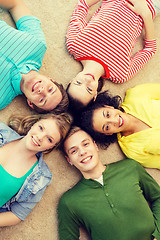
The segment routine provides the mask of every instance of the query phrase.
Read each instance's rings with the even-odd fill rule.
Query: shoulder
[[[147,89],[148,89],[152,88],[153,84],[149,83],[143,83],[145,84],[141,84],[134,86],[136,87],[131,88],[126,91],[126,96],[130,96],[130,95],[135,97],[136,98],[138,97],[134,95],[135,93],[138,94],[143,97],[146,93]]]
[[[2,122],[0,122],[0,144],[6,144],[8,142],[13,141],[20,138],[22,137],[16,132],[4,123]]]
[[[139,163],[132,159],[127,158],[122,160],[109,164],[109,167],[115,168],[123,170],[124,168],[124,170],[128,168],[136,169],[138,165],[140,165]]]
[[[40,42],[46,47],[46,42],[44,34],[42,29],[40,20],[36,17],[32,15],[26,15],[28,16],[24,16],[17,21],[16,25],[18,30],[25,32],[27,32],[29,34],[33,35],[34,39],[35,39]]]
[[[67,204],[71,205],[77,200],[75,199],[79,199],[79,195],[81,192],[82,186],[83,188],[81,181],[80,181],[70,189],[64,193],[60,199],[60,205],[63,204],[61,205],[65,204],[63,205],[69,205]]]

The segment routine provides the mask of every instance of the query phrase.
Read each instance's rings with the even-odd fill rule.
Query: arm
[[[71,212],[65,200],[65,196],[62,196],[62,197],[60,200],[58,207],[58,226],[59,236],[59,240],[79,240],[80,232],[79,234],[79,229],[80,225],[78,219],[74,215],[72,209]]]
[[[10,211],[6,212],[4,212],[0,213],[0,227],[15,225],[19,223],[20,221],[21,223],[21,219],[19,218],[14,214]]]
[[[126,3],[126,6],[129,8],[138,15],[140,15],[142,17],[144,24],[145,32],[145,36],[146,40],[151,40],[155,39],[154,29],[153,18],[152,20],[152,15],[147,5],[147,4],[146,0],[130,0],[131,4],[130,3]]]
[[[94,5],[100,1],[101,0],[86,0],[87,5],[90,7],[93,5]]]
[[[140,164],[137,164],[137,169],[139,176],[139,178],[140,186],[143,192],[143,194],[146,200],[151,204],[151,208],[155,222],[155,230],[152,235],[157,239],[160,240],[160,230],[159,232],[160,226],[160,187],[156,181],[150,176]]]
[[[22,0],[0,0],[0,6],[1,6],[10,12],[16,24],[18,20],[22,17],[28,15],[32,15],[30,10],[27,7]]]
[[[129,8],[138,15],[140,15],[142,18],[144,23],[145,33],[145,46],[143,50],[138,52],[131,60],[129,68],[129,70],[127,78],[124,80],[127,80],[133,77],[138,71],[144,67],[144,66],[150,59],[155,53],[157,49],[157,43],[155,38],[153,21],[152,19],[152,15],[147,5],[147,4],[146,0],[140,0],[142,1],[136,0],[131,0],[129,1],[133,4],[126,3],[127,7]]]
[[[77,35],[82,31],[87,24],[87,22],[86,18],[88,13],[88,8],[90,7],[86,4],[85,0],[80,0],[77,5],[72,15],[68,29],[67,34],[67,40],[72,42]]]

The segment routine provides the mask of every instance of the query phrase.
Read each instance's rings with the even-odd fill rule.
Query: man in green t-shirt
[[[148,240],[155,239],[160,240],[160,187],[156,182],[145,170],[140,164],[133,160],[127,159],[104,166],[101,162],[98,155],[98,148],[96,144],[88,134],[77,127],[73,127],[71,130],[64,143],[64,152],[69,163],[79,169],[82,175],[81,179],[73,188],[68,191],[61,197],[58,208],[59,232],[59,240],[75,240],[80,238],[79,227],[84,226],[93,240]]]

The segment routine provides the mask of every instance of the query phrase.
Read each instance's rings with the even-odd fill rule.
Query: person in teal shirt
[[[0,93],[0,109],[4,108],[18,95],[24,94],[30,107],[33,108],[39,112],[46,112],[54,109],[54,112],[59,113],[65,111],[68,106],[68,98],[63,86],[52,79],[41,74],[39,72],[46,49],[46,43],[43,31],[42,30],[40,21],[34,16],[31,13],[22,0],[4,0],[0,2],[0,6],[8,10],[12,16],[16,24],[17,29],[14,28],[5,23],[4,21],[0,20]]]
[[[67,159],[70,164],[75,166],[82,173],[82,179],[71,189],[65,193],[61,198],[58,207],[59,233],[59,240],[75,240],[79,239],[79,228],[82,226],[86,228],[92,240],[111,240],[115,239],[122,240],[160,240],[160,187],[156,182],[145,170],[140,164],[133,160],[127,159],[104,166],[101,162],[98,155],[98,149],[96,144],[89,135],[78,127],[73,127],[64,142],[64,151]]]

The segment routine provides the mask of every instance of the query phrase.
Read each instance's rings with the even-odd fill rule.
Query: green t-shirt
[[[75,240],[79,239],[79,227],[84,226],[90,235],[92,240],[151,240],[153,236],[160,240],[160,187],[156,182],[145,170],[140,164],[135,161],[130,159],[126,159],[118,162],[107,165],[106,169],[103,174],[103,178],[104,186],[95,180],[82,178],[73,188],[65,193],[60,200],[58,208],[59,228],[59,240]],[[147,202],[151,202],[152,212]]]

